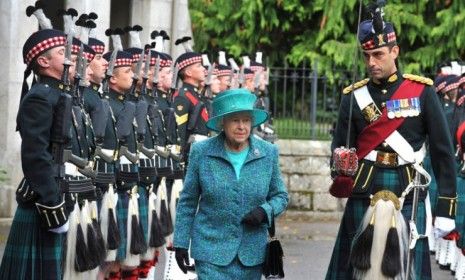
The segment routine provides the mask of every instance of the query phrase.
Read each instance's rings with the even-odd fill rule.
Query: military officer
[[[62,191],[64,172],[63,160],[52,153],[51,146],[60,150],[69,142],[70,136],[67,129],[70,126],[58,127],[62,124],[71,124],[71,114],[59,111],[64,107],[57,107],[58,102],[62,104],[68,99],[63,91],[70,82],[61,80],[64,71],[66,35],[62,31],[54,30],[50,22],[45,16],[40,5],[28,7],[27,15],[33,14],[38,17],[41,29],[29,36],[23,47],[23,58],[26,68],[20,105],[17,118],[17,128],[22,139],[21,150],[22,169],[24,176],[16,192],[16,200],[18,204],[13,220],[0,267],[0,279],[24,279],[29,278],[52,279],[61,279],[62,274],[63,248],[64,233],[69,229],[68,216]],[[32,72],[39,78],[29,91],[26,79]],[[58,133],[59,129],[66,133]]]
[[[332,149],[335,156],[333,173],[334,181],[330,191],[335,196],[349,196],[341,225],[327,273],[326,279],[379,279],[383,277],[406,277],[406,253],[409,243],[394,241],[407,239],[408,231],[405,225],[405,220],[410,220],[412,208],[412,195],[404,192],[410,184],[415,173],[428,177],[419,165],[424,155],[423,144],[428,136],[432,162],[438,185],[439,196],[435,213],[435,232],[437,236],[445,236],[455,228],[454,222],[456,198],[455,164],[452,143],[438,97],[431,86],[433,82],[426,78],[401,73],[396,62],[399,52],[393,25],[383,21],[380,9],[376,9],[373,19],[361,22],[359,39],[370,77],[345,89],[341,102],[337,127],[332,144]],[[415,279],[431,279],[430,259],[427,240],[421,239],[416,242],[412,258]],[[420,233],[425,233],[427,209],[424,202],[425,192],[421,191],[417,214],[416,227]],[[340,155],[355,155],[358,160],[358,169],[351,161],[351,169],[341,168]],[[356,152],[336,148],[346,145],[347,136],[349,140],[349,148],[356,148]],[[349,116],[350,98],[354,98],[352,116]],[[385,237],[375,242],[372,234]],[[350,136],[348,129],[350,124]]]
[[[205,124],[208,120],[208,113],[204,103],[202,102],[199,88],[201,84],[205,79],[205,70],[202,64],[202,58],[201,54],[194,52],[186,52],[178,57],[175,63],[179,72],[179,76],[183,83],[179,90],[174,95],[173,105],[176,115],[176,122],[178,126],[178,131],[183,155],[186,161],[191,142],[207,139],[208,130]]]
[[[219,80],[219,91],[222,92],[230,88],[231,86],[232,79],[234,74],[232,68],[227,64],[226,59],[226,54],[224,51],[220,51],[219,53],[217,71],[218,69],[217,76]]]

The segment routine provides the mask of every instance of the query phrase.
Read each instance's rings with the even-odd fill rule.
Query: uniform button
[[[380,91],[383,93],[381,94],[386,94],[388,92],[386,91],[388,90],[384,89]]]

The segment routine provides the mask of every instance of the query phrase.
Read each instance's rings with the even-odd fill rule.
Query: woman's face
[[[248,139],[250,135],[252,126],[252,115],[248,112],[239,112],[227,116],[223,118],[223,128],[226,138],[227,142],[235,146],[240,146],[248,142]]]

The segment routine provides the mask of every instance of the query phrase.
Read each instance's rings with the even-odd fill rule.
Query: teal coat
[[[266,212],[270,223],[273,216],[277,216],[285,210],[288,203],[288,194],[283,182],[279,166],[278,150],[276,146],[252,136],[250,140],[250,149],[240,174],[240,180],[236,179],[235,171],[227,156],[224,145],[224,133],[217,136],[194,144],[190,150],[189,163],[183,189],[181,193],[177,209],[174,237],[174,246],[180,248],[188,248],[191,240],[191,255],[194,259],[211,263],[217,265],[228,265],[237,255],[242,263],[247,266],[255,266],[264,262],[265,252],[268,237],[267,224],[254,228],[241,224],[241,219],[250,211],[260,205]]]

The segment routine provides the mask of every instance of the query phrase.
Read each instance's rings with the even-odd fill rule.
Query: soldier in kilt
[[[62,275],[63,249],[63,241],[68,228],[68,216],[61,187],[64,165],[59,163],[60,159],[54,159],[51,149],[53,135],[49,133],[54,130],[55,123],[70,123],[71,115],[64,116],[54,115],[58,103],[63,93],[64,84],[61,80],[64,68],[66,36],[62,31],[53,30],[50,22],[44,15],[40,5],[28,7],[28,15],[33,12],[38,17],[41,24],[41,30],[34,33],[27,39],[23,47],[23,59],[26,66],[20,105],[17,118],[17,129],[22,137],[21,155],[24,178],[18,187],[16,194],[16,200],[18,204],[13,220],[0,267],[0,279],[61,279]],[[29,91],[26,79],[32,73],[37,76],[37,81]],[[70,135],[61,135],[65,140],[69,140]]]
[[[115,260],[117,262],[110,268],[109,279],[129,279],[138,275],[137,267],[139,263],[139,255],[143,248],[142,244],[136,241],[146,241],[140,239],[141,236],[135,233],[143,233],[140,228],[138,211],[137,196],[138,169],[136,164],[138,160],[137,156],[133,156],[136,151],[136,144],[133,124],[135,109],[135,104],[125,100],[125,95],[131,87],[133,74],[131,69],[132,59],[132,54],[122,51],[117,51],[114,73],[108,82],[109,86],[108,100],[110,105],[111,123],[107,124],[103,148],[117,152],[119,159],[115,167],[116,174],[116,188],[118,196],[116,211],[120,240]],[[108,61],[110,60],[111,52],[104,54],[104,58]]]
[[[456,275],[456,279],[462,279],[465,275],[465,210],[465,160],[464,150],[465,140],[465,97],[463,87],[465,84],[465,79],[463,74],[458,81],[459,95],[456,104],[459,118],[456,132],[454,136],[457,144],[457,159],[459,163],[457,181],[457,201],[456,224],[456,230],[458,234],[458,239],[456,242],[457,250],[455,271]]]
[[[373,19],[361,22],[359,29],[359,39],[370,78],[356,83],[346,88],[342,97],[337,126],[332,144],[333,162],[331,194],[338,197],[349,197],[345,209],[329,266],[327,272],[326,279],[371,279],[394,278],[405,279],[409,273],[415,279],[431,279],[431,270],[428,243],[427,239],[418,239],[411,256],[412,270],[407,272],[408,228],[406,221],[410,220],[413,205],[412,200],[412,193],[403,193],[418,173],[422,174],[426,173],[420,164],[424,157],[424,143],[428,136],[433,169],[437,179],[439,196],[435,213],[435,235],[442,238],[454,229],[456,193],[455,164],[452,144],[444,114],[430,79],[422,77],[400,73],[397,62],[399,50],[393,25],[383,21],[379,8],[373,14]],[[416,224],[418,232],[422,234],[427,230],[428,207],[425,202],[426,192],[420,191]],[[350,162],[349,169],[341,165],[341,155],[355,156],[356,160]],[[349,138],[348,148],[356,148],[352,151],[341,147],[345,146],[347,137]],[[353,114],[349,116],[351,98],[353,98]],[[348,132],[349,122],[351,127],[349,137]]]

